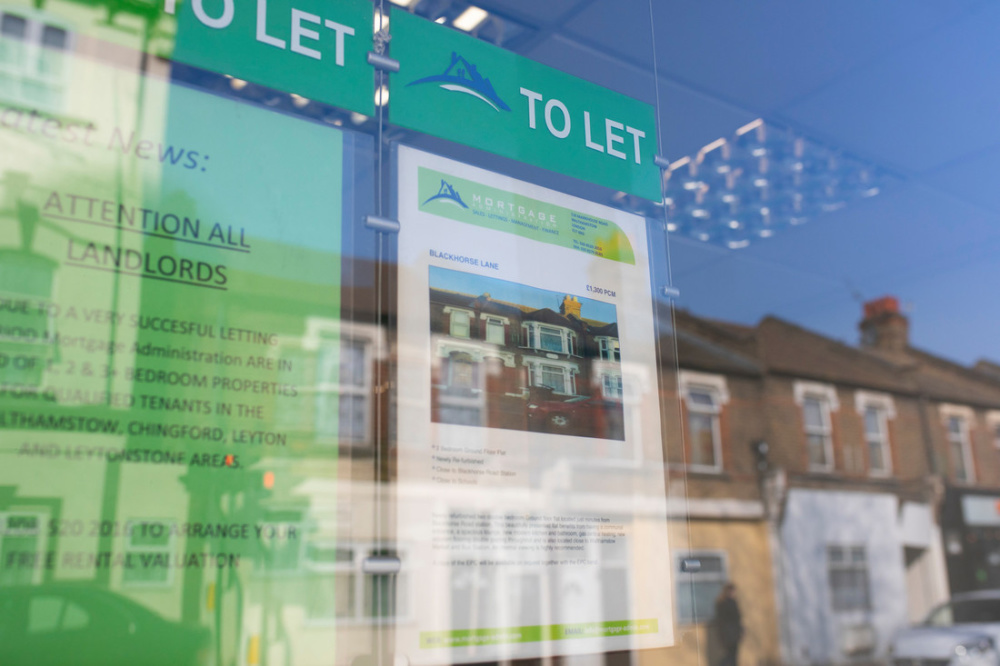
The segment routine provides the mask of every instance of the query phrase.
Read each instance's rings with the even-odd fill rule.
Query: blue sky
[[[557,312],[565,294],[489,277],[432,266],[429,269],[429,281],[430,287],[478,296],[484,293],[489,293],[493,299],[541,309],[547,307]],[[617,320],[616,307],[611,304],[584,297],[577,294],[569,294],[578,298],[582,306],[581,313],[583,317],[609,323]]]

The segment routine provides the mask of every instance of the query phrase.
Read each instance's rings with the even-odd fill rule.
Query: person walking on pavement
[[[743,635],[743,627],[740,609],[735,597],[736,587],[732,582],[726,582],[715,601],[713,622],[716,638],[719,644],[719,658],[718,663],[711,666],[737,666],[739,645]]]

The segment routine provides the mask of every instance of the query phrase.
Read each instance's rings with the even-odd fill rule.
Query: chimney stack
[[[862,346],[882,351],[895,352],[901,352],[906,350],[909,344],[909,321],[900,311],[898,299],[892,296],[884,297],[864,303],[864,318],[859,325]]]
[[[579,319],[581,318],[582,305],[577,298],[569,295],[566,295],[560,307],[560,313],[566,316],[572,315]]]

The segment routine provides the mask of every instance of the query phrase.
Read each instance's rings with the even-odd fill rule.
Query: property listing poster
[[[343,132],[67,53],[22,49],[20,63],[46,57],[46,88],[30,84],[38,67],[22,67],[20,85],[0,87],[0,488],[0,586],[16,586],[12,618],[39,599],[76,617],[102,617],[98,624],[74,620],[72,644],[4,625],[3,663],[190,663],[207,650],[226,663],[251,663],[262,654],[296,652],[301,663],[332,648],[334,574],[320,573],[278,597],[272,581],[303,577],[305,542],[326,543],[336,540],[335,503],[300,489],[309,478],[337,479],[339,353]],[[266,630],[287,609],[297,620],[284,624],[280,636]],[[322,637],[306,627],[306,617],[327,627]],[[0,41],[0,47],[17,50],[21,43]]]
[[[645,226],[643,218],[402,146],[399,150],[399,335],[398,541],[408,573],[398,592],[420,600],[421,611],[396,625],[397,651],[415,664],[454,663],[665,647],[674,642],[654,330]]]

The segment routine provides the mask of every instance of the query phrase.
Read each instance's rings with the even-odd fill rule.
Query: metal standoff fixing
[[[369,556],[362,563],[362,573],[380,575],[395,574],[399,572],[401,567],[401,562],[399,558],[394,556]]]
[[[400,62],[386,55],[373,52],[368,52],[367,57],[367,62],[377,69],[392,73],[398,72],[400,69]]]
[[[373,215],[368,215],[365,219],[365,226],[370,229],[380,232],[387,233],[399,233],[400,229],[400,225],[398,221]]]
[[[676,300],[680,300],[680,292],[678,288],[671,286],[666,286],[662,288],[663,295],[671,299]]]

